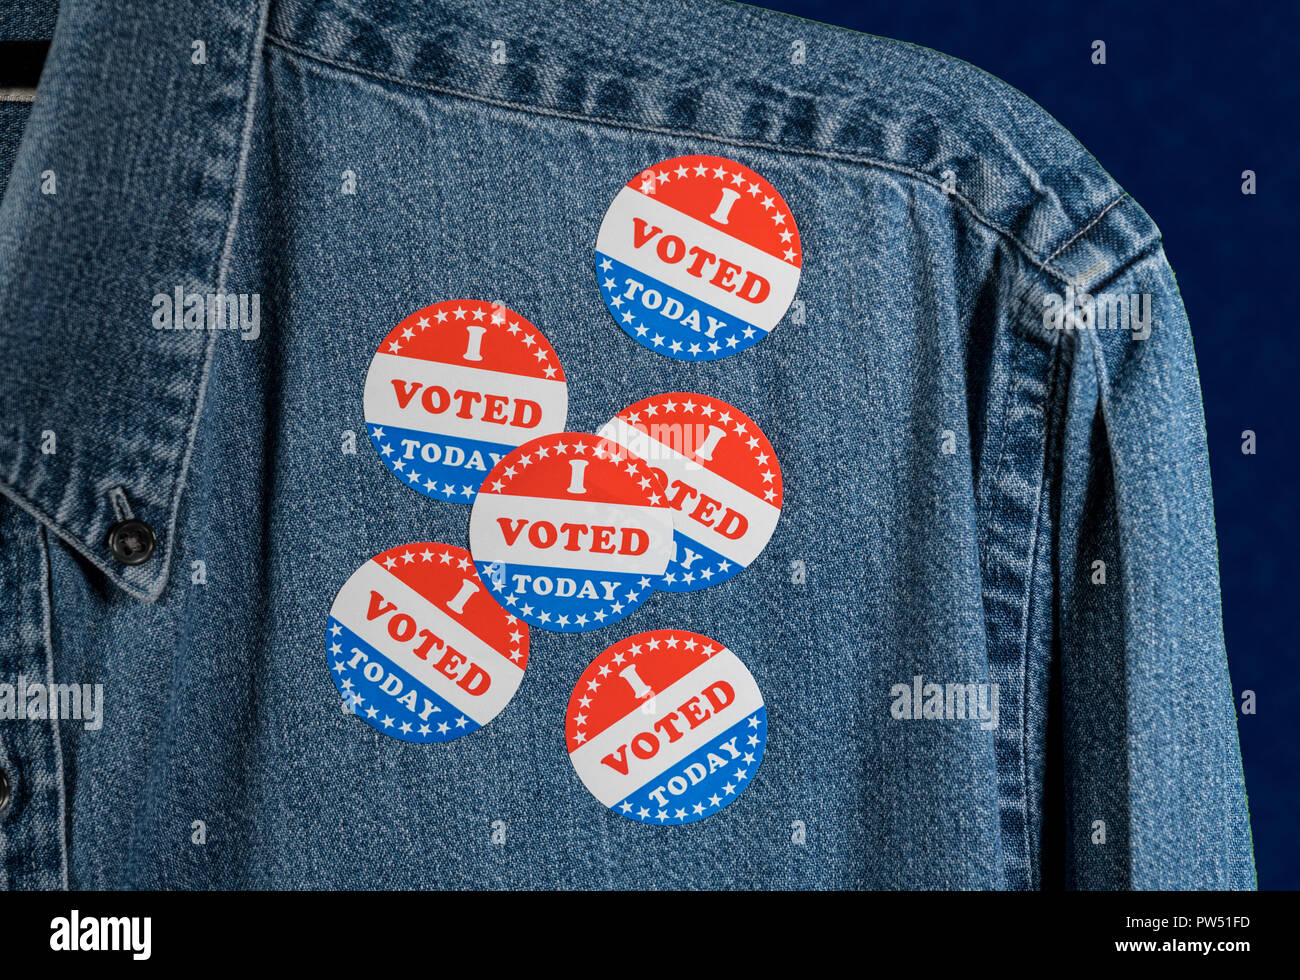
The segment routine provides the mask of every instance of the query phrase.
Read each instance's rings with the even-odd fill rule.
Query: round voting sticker
[[[801,242],[792,214],[779,193],[764,178],[735,161],[716,156],[694,155],[668,159],[634,177],[620,190],[607,211],[598,234],[595,257],[597,279],[603,299],[619,326],[643,347],[687,362],[713,360],[750,348],[776,327],[794,299],[801,272]]]
[[[736,655],[711,639],[688,631],[662,630],[637,634],[608,648],[590,664],[575,686],[566,713],[566,740],[570,758],[582,782],[602,804],[625,817],[657,825],[681,824],[702,820],[734,801],[754,777],[764,753],[767,732],[764,703],[754,678]]]
[[[595,629],[627,616],[654,592],[652,581],[665,571],[672,546],[672,516],[645,462],[600,437],[579,433],[562,433],[531,440],[504,458],[487,477],[470,513],[470,546],[478,571],[491,594],[508,610],[530,624],[554,631],[573,632]]]
[[[521,683],[529,654],[528,627],[503,609],[487,593],[468,551],[451,545],[423,542],[391,548],[366,562],[344,584],[330,609],[327,631],[327,664],[348,709],[376,730],[401,740],[421,743],[447,741],[477,730],[501,712]]]
[[[488,471],[511,450],[530,439],[564,429],[567,413],[567,384],[557,356],[542,332],[528,321],[503,305],[469,300],[454,300],[434,304],[406,317],[386,337],[372,359],[364,386],[364,415],[372,443],[387,467],[408,486],[434,499],[471,502]]]
[[[779,520],[783,499],[781,471],[775,453],[759,427],[741,411],[723,401],[698,394],[672,393],[644,399],[620,413],[599,431],[601,435],[643,459],[656,471],[658,483],[674,515],[674,552],[666,573],[654,582],[656,588],[669,591],[695,591],[727,580],[749,565],[766,546]]]

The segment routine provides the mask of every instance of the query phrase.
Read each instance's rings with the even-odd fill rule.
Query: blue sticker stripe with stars
[[[766,741],[766,714],[763,706],[713,739],[663,772],[610,808],[621,815],[654,825],[678,825],[701,820],[735,800],[749,783],[762,760]]]
[[[655,588],[663,591],[680,592],[695,591],[727,581],[746,567],[728,559],[719,553],[702,545],[682,532],[674,531],[675,553],[664,574],[654,580]],[[695,556],[688,555],[687,549]]]
[[[635,269],[601,252],[595,251],[595,266],[603,300],[624,332],[644,347],[680,360],[703,361],[718,359],[744,350],[761,340],[768,331],[720,310]],[[644,289],[656,290],[662,298],[657,309],[650,310],[641,302]],[[680,321],[697,309],[701,327],[698,331]],[[671,299],[684,308],[679,318],[664,315]],[[707,336],[709,316],[726,325],[716,330],[712,339]],[[630,280],[642,284],[631,300],[626,297]]]
[[[472,502],[484,479],[496,463],[516,447],[509,445],[383,425],[368,424],[367,429],[372,443],[386,466],[410,487],[433,499]],[[438,463],[428,462],[422,455],[426,446],[435,446]],[[415,441],[411,458],[407,458],[406,441]],[[456,461],[458,465],[447,465],[448,458]]]
[[[593,629],[622,618],[645,601],[654,591],[654,577],[634,572],[587,571],[580,569],[511,563],[476,562],[476,566],[480,576],[498,603],[511,613],[531,624],[555,631],[572,632]],[[543,579],[545,592],[539,592],[538,578]],[[573,595],[556,595],[570,590]]]
[[[447,741],[477,730],[481,726],[350,630],[335,617],[330,617],[327,645],[331,675],[344,699],[357,717],[383,733],[405,741],[424,743]],[[384,676],[371,682],[364,675],[365,660],[354,669],[347,666],[357,648],[372,662],[384,668]],[[390,673],[401,682],[402,688],[395,696],[380,689]],[[412,690],[417,693],[416,711],[397,700]]]

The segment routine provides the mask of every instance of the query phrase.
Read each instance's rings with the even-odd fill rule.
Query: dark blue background
[[[1087,4],[1002,1],[967,4],[918,0],[887,4],[756,0],[756,5],[935,49],[982,68],[1028,95],[1071,131],[1159,225],[1192,327],[1203,391],[1211,460],[1228,656],[1235,690],[1256,692],[1258,714],[1238,715],[1260,889],[1300,888],[1300,740],[1296,715],[1300,681],[1296,642],[1296,496],[1295,393],[1300,386],[1295,350],[1297,269],[1295,187],[1300,85],[1297,81],[1297,5],[1153,4],[1099,0]],[[1241,194],[1241,173],[1249,168],[1257,174],[1257,195]],[[1091,44],[1106,41],[1107,64],[1091,64]],[[1242,431],[1256,432],[1257,455],[1242,454]]]

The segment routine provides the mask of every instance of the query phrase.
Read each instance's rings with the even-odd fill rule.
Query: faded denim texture
[[[1223,640],[1204,423],[1189,327],[1154,224],[1041,108],[979,70],[927,50],[729,4],[680,0],[372,3],[228,0],[161,4],[67,0],[0,214],[0,581],[0,684],[20,676],[105,687],[102,731],[74,722],[0,721],[0,759],[14,793],[0,820],[0,883],[9,888],[1253,888],[1248,818]],[[405,314],[459,296],[501,300],[545,331],[569,376],[569,428],[592,431],[632,401],[662,391],[698,391],[728,400],[761,424],[782,462],[786,505],[772,541],[745,573],[702,593],[657,595],[619,625],[577,636],[533,631],[529,668],[511,704],[480,733],[433,747],[387,739],[342,711],[323,656],[324,617],[338,588],[368,556],[412,540],[465,544],[469,508],[426,500],[393,480],[364,438],[361,387],[376,342]],[[764,174],[787,200],[803,239],[800,308],[752,351],[692,365],[651,354],[624,336],[603,306],[590,264],[598,225],[622,182],[660,160],[696,151],[734,158]],[[765,760],[741,799],[709,819],[681,828],[644,827],[607,812],[584,788],[565,755],[563,714],[573,683],[596,654],[625,635],[656,628],[694,629],[726,644],[748,665],[765,697],[770,725]],[[261,294],[260,335],[153,329],[151,298],[176,288]],[[1047,327],[1043,299],[1072,285],[1091,294],[1151,295],[1151,333]],[[998,684],[1000,723],[893,717],[893,686],[925,682]],[[158,533],[158,553],[141,566],[119,565],[105,543],[117,491]],[[58,195],[40,194],[42,170],[58,171]],[[192,39],[206,39],[207,65],[190,64]]]

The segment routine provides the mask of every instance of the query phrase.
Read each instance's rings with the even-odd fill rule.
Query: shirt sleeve
[[[1157,240],[1073,304],[1081,318],[1064,330],[1062,353],[1066,391],[1059,463],[1057,644],[1059,657],[1066,834],[1066,884],[1075,888],[1189,889],[1254,889],[1255,876],[1244,782],[1223,633],[1210,472],[1201,395],[1189,325],[1171,268]]]

